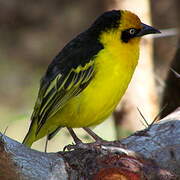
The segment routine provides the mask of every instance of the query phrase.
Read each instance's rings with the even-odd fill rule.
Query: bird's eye
[[[132,35],[136,34],[136,29],[132,28],[130,29],[129,30],[129,34]]]
[[[129,40],[135,37],[136,37],[137,33],[138,35],[139,29],[132,28],[128,28],[130,29],[127,29],[123,31],[122,32],[121,38],[123,42],[127,43]]]

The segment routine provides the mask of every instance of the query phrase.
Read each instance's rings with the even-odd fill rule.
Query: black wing
[[[70,42],[55,58],[49,66],[47,71],[45,75],[42,79],[38,96],[32,116],[32,121],[36,121],[38,127],[36,133],[37,134],[45,122],[64,106],[68,101],[68,100],[77,95],[88,85],[94,73],[94,59],[97,54],[103,47],[97,40],[89,39],[89,36],[85,33],[83,33]]]

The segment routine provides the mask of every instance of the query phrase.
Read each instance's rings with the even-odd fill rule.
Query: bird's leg
[[[76,135],[72,128],[67,128],[75,143],[77,144],[81,144],[82,142]]]
[[[67,148],[67,150],[78,149],[89,149],[88,145],[82,142],[76,135],[72,128],[67,128],[75,143],[76,144],[70,145],[68,145],[64,147],[63,151],[65,151]]]
[[[92,146],[97,146],[98,147],[102,145],[106,145],[110,144],[110,142],[106,140],[103,139],[95,133],[89,128],[87,127],[83,127],[83,129],[96,141],[92,144],[95,144]]]
[[[93,143],[89,143],[89,146],[92,151],[93,149],[97,151],[98,151],[100,150],[102,146],[115,146],[117,143],[117,147],[119,147],[125,148],[126,147],[122,144],[119,144],[121,143],[117,141],[113,141],[113,142],[105,140],[100,137],[89,128],[87,127],[83,127],[83,129],[96,141]]]
[[[45,145],[45,150],[44,150],[46,154],[47,150],[48,142],[49,140],[47,135]]]
[[[83,143],[76,135],[72,128],[67,128],[75,143],[74,145],[68,145],[64,147],[64,152],[67,148],[67,150],[78,149],[89,149],[93,150],[94,148],[94,142],[93,144],[91,143]],[[94,139],[95,137],[96,143],[97,141],[97,145],[99,145],[98,143],[102,140],[101,138],[97,136],[94,132],[91,132],[92,131],[87,129],[89,128],[85,129],[86,132],[86,130],[90,133],[91,133],[91,137],[92,135]]]
[[[106,141],[104,140],[95,133],[89,128],[87,127],[83,127],[84,130],[97,142],[101,142]]]
[[[46,138],[45,145],[45,151],[44,149],[45,153],[47,152],[47,148],[49,139],[49,132],[48,130],[48,134]]]
[[[93,132],[92,130],[86,127],[82,128],[91,136],[92,136],[94,140],[95,138],[95,142],[91,143],[83,143],[76,135],[72,128],[67,128],[75,143],[75,144],[72,145],[68,145],[64,147],[64,152],[67,148],[67,150],[78,149],[86,149],[94,151],[98,151],[100,150],[102,145],[106,146],[107,145],[112,145],[112,142],[107,142],[109,141],[104,140]]]

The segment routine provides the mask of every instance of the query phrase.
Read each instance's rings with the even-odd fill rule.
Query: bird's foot
[[[75,144],[70,144],[64,147],[63,151],[68,150],[68,151],[75,150],[89,150],[97,152],[101,151],[103,148],[101,147],[106,146],[114,146],[114,143],[116,143],[116,142],[112,142],[104,140],[100,140],[90,143],[83,143],[82,141]],[[119,142],[118,145],[119,147]]]
[[[82,143],[70,144],[64,147],[63,151],[68,150],[68,151],[75,150],[86,149],[90,149],[90,148],[89,144],[91,143],[85,143],[81,142]]]
[[[83,143],[74,144],[70,144],[64,147],[63,151],[68,150],[68,151],[75,150],[87,150],[96,151],[96,152],[100,150],[101,148],[101,144],[99,143],[93,142],[95,143],[85,143],[81,142]]]
[[[102,149],[106,149],[108,148],[103,148],[104,145],[104,147],[109,146],[113,146],[117,144],[117,147],[120,147],[120,145],[118,141],[111,142],[109,141],[104,140],[100,137],[96,135],[93,131],[88,128],[83,128],[89,135],[95,139],[95,142],[91,143],[84,143],[77,137],[72,128],[67,128],[72,137],[73,137],[75,144],[71,144],[64,147],[63,151],[68,150],[68,151],[75,150],[83,150],[81,149],[85,150],[89,150],[98,152],[102,150]],[[122,148],[122,145],[121,146]]]

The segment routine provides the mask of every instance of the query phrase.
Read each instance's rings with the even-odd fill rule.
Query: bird
[[[76,143],[81,143],[81,141],[76,135],[73,130],[73,128],[82,128],[96,140],[103,140],[91,130],[90,127],[96,126],[104,121],[114,110],[124,94],[131,80],[133,74],[138,63],[139,55],[139,47],[141,37],[148,34],[160,33],[160,31],[151,26],[142,23],[137,15],[127,10],[110,10],[101,15],[83,32],[78,35],[68,43],[64,47],[51,62],[41,80],[38,95],[31,118],[31,123],[28,132],[23,141],[24,146],[31,147],[34,142],[46,136],[47,136],[49,141],[62,128],[66,127],[69,131]]]

